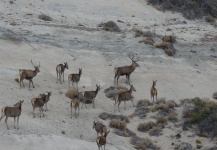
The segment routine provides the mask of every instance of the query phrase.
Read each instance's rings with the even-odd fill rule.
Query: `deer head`
[[[37,73],[41,71],[39,69],[40,65],[40,61],[39,63],[39,66],[35,66],[32,61],[31,59],[32,66],[33,65],[35,69],[35,70]]]
[[[138,63],[136,63],[138,62],[134,60],[134,54],[131,53],[131,55],[129,52],[128,56],[132,61],[132,65],[135,67],[139,67]]]

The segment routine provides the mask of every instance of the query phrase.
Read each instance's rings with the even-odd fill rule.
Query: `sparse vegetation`
[[[140,108],[136,108],[133,114],[131,115],[132,117],[137,116],[141,119],[142,119],[146,118],[146,114],[150,111],[148,107],[138,107]]]
[[[215,19],[214,18],[210,16],[206,16],[205,19],[206,22],[210,23],[214,23],[215,21]]]
[[[158,115],[155,117],[157,124],[162,123],[166,123],[168,121],[168,117],[166,116]]]
[[[110,126],[111,127],[122,130],[125,130],[126,128],[126,122],[124,121],[119,120],[121,119],[112,119],[109,124]]]
[[[153,37],[156,37],[158,35],[155,33],[150,32],[152,31],[144,31],[137,29],[135,31],[135,37],[141,37],[139,36],[151,38]]]
[[[155,125],[155,123],[151,121],[147,121],[149,122],[144,122],[139,124],[137,128],[138,131],[144,132],[148,131],[154,127]]]
[[[165,53],[169,56],[174,56],[175,52],[175,49],[172,43],[167,42],[163,42],[161,43],[157,43],[153,45],[157,48],[160,48],[164,50]]]
[[[216,137],[217,135],[217,103],[212,101],[201,99],[197,97],[193,99],[192,98],[192,103],[194,106],[193,108],[188,110],[188,112],[183,112],[183,117],[189,118],[187,119],[186,119],[183,125],[184,130],[185,129],[188,127],[190,128],[192,125],[193,124],[197,124],[198,132],[197,130],[197,135],[200,136],[205,136]]]
[[[162,129],[159,127],[155,127],[149,131],[149,135],[152,136],[158,136],[162,135]]]
[[[151,106],[151,102],[150,101],[145,99],[146,100],[139,100],[137,103],[136,108],[142,107],[146,106],[144,107]]]
[[[148,0],[148,3],[159,9],[163,11],[168,10],[174,11],[181,12],[185,18],[190,19],[197,19],[202,17],[203,16],[207,16],[209,15],[213,17],[213,18],[217,18],[217,1],[215,0],[201,0],[197,1],[193,0]]]
[[[139,43],[142,43],[143,42],[148,45],[152,45],[153,46],[155,42],[153,38],[149,37],[151,38],[147,38],[143,40],[139,41]]]
[[[134,145],[135,148],[141,150],[153,149],[154,150],[159,150],[160,148],[153,144],[152,140],[149,138],[141,138],[137,136],[133,136],[135,137],[132,137],[130,141],[132,145]]]
[[[124,130],[120,130],[116,129],[114,132],[115,134],[120,136],[127,137],[131,137],[137,135],[135,133],[131,131],[127,128]]]
[[[104,112],[100,114],[99,113],[99,118],[104,119],[102,120],[111,119],[118,119],[122,121],[125,121],[127,123],[131,122],[130,121],[129,117],[124,115],[117,115],[111,114]]]
[[[114,21],[109,21],[105,23],[101,23],[97,26],[100,27],[102,28],[102,30],[113,32],[121,32],[121,30],[120,29]]]

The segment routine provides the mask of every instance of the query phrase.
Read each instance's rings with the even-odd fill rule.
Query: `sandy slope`
[[[6,134],[9,141],[27,136],[30,140],[14,140],[20,143],[33,143],[36,147],[41,139],[34,136],[41,136],[46,139],[53,135],[58,137],[51,141],[43,144],[44,146],[61,141],[65,141],[65,137],[69,138],[66,142],[71,143],[70,139],[80,139],[95,143],[96,132],[92,129],[92,121],[99,120],[108,125],[108,121],[103,121],[98,118],[98,114],[104,111],[112,113],[118,113],[114,111],[113,102],[105,97],[103,90],[113,84],[114,71],[114,67],[130,64],[131,63],[126,54],[133,51],[137,54],[140,67],[131,75],[131,80],[137,91],[134,93],[135,101],[146,98],[150,99],[149,90],[153,79],[158,80],[157,85],[159,97],[164,97],[178,101],[183,98],[191,98],[197,96],[211,98],[212,93],[216,91],[217,77],[216,68],[217,60],[209,55],[216,55],[216,51],[210,51],[210,47],[217,48],[215,44],[211,43],[201,44],[200,40],[205,33],[215,35],[216,31],[213,27],[200,21],[187,21],[187,24],[179,24],[186,19],[177,14],[172,14],[168,12],[163,13],[149,6],[142,0],[135,1],[127,0],[92,0],[91,2],[87,0],[61,0],[61,2],[56,0],[34,1],[27,0],[15,1],[14,4],[10,4],[5,0],[0,2],[0,17],[2,21],[0,23],[0,89],[0,107],[7,105],[12,105],[20,99],[24,100],[22,115],[20,121],[20,130],[13,130],[13,118],[9,119],[8,124],[11,129],[7,131],[4,122],[1,122],[0,131],[1,135]],[[100,84],[101,89],[96,99],[96,110],[90,104],[87,109],[82,109],[78,119],[70,118],[69,100],[62,94],[68,89],[67,76],[70,73],[77,73],[79,68],[83,68],[83,72],[79,86],[79,90],[94,90],[96,84]],[[160,35],[173,34],[178,37],[178,42],[175,46],[177,49],[177,55],[173,58],[167,56],[160,50],[147,45],[137,43],[142,38],[134,38],[134,33],[131,28],[153,31]],[[41,66],[39,74],[35,77],[33,81],[36,88],[28,90],[28,81],[24,81],[27,88],[20,89],[19,84],[14,81],[14,77],[18,77],[18,69],[23,68],[33,68],[30,62],[31,58],[36,65],[40,61]],[[30,103],[30,99],[45,91],[52,91],[51,100],[48,105],[49,111],[45,113],[45,118],[39,118],[38,114],[34,120],[32,116],[32,107]],[[117,24],[124,31],[120,33],[112,33],[104,31],[100,31],[96,28],[99,23],[110,20],[115,21],[119,19],[125,22]],[[165,129],[163,138],[151,138],[163,149],[171,149],[170,135],[177,133],[180,129],[173,128],[171,129]],[[65,61],[69,62],[69,69],[65,73],[66,82],[63,84],[56,84],[56,74],[55,69],[56,65]],[[110,132],[108,139],[108,143],[116,146],[121,145],[128,149],[133,149],[129,142],[129,138],[120,137]],[[49,14],[54,20],[48,23],[38,19],[37,15],[41,13]],[[136,131],[137,124],[142,121],[135,117],[129,127],[143,137],[147,136]],[[121,113],[129,115],[134,109],[129,101],[126,112],[121,104]],[[193,139],[187,139],[188,133],[182,138],[195,144]],[[0,139],[0,145],[9,146]],[[123,85],[125,80],[123,76],[120,81]],[[77,145],[77,149],[87,149],[78,145]],[[166,28],[170,28],[173,30],[166,33]],[[84,25],[84,28],[77,26],[79,23]],[[65,135],[60,134],[62,130],[66,131]],[[72,146],[65,144],[66,148]],[[48,150],[54,148],[47,146]],[[196,54],[189,51],[195,50]],[[17,25],[9,25],[14,22]],[[173,18],[177,18],[175,22]],[[96,145],[92,148],[96,149]],[[109,147],[106,149],[113,149]]]

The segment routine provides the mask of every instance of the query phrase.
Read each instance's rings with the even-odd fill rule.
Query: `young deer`
[[[97,144],[99,149],[100,150],[100,146],[101,148],[102,149],[103,144],[104,146],[104,150],[105,150],[106,140],[107,136],[110,131],[110,130],[107,132],[105,132],[104,136],[97,136],[96,141]]]
[[[16,116],[17,118],[17,129],[19,129],[19,118],[21,114],[21,110],[22,104],[24,101],[23,99],[22,101],[20,100],[19,102],[14,105],[14,107],[6,107],[2,108],[1,112],[2,112],[0,120],[0,122],[5,115],[6,117],[5,122],[8,130],[9,128],[7,123],[8,117],[14,117],[14,128],[16,128],[15,124],[16,120]]]
[[[80,107],[79,109],[79,103],[80,103],[79,99],[75,98],[71,99],[71,104],[70,102],[71,110],[71,119],[72,117],[72,107],[74,107],[75,111],[75,115],[76,119],[78,114],[79,114]],[[78,113],[76,116],[76,111],[78,108]]]
[[[67,62],[64,62],[64,64],[60,64],[56,66],[57,79],[56,84],[58,81],[59,80],[62,85],[61,78],[63,75],[63,83],[64,81],[64,73],[65,69],[68,69],[68,65]]]
[[[21,87],[21,81],[23,85],[23,87],[25,87],[23,81],[24,79],[29,80],[29,87],[30,89],[30,84],[31,82],[34,89],[34,87],[32,79],[36,76],[39,71],[40,73],[39,67],[40,67],[40,63],[39,61],[39,66],[36,66],[33,64],[32,59],[31,62],[33,66],[34,66],[35,70],[29,70],[23,69],[19,69],[20,79],[19,83],[20,81],[20,89]]]
[[[155,88],[157,80],[155,82],[153,79],[153,83],[152,86],[150,90],[151,95],[151,99],[153,99],[153,104],[154,102],[154,95],[156,99],[157,102],[157,89]]]
[[[50,92],[47,91],[47,93],[49,94],[45,95],[45,111],[48,111],[47,104],[50,99],[50,98],[52,91]]]
[[[139,67],[139,66],[135,60],[132,59],[134,59],[134,55],[132,55],[128,54],[128,57],[132,60],[132,64],[129,66],[124,66],[115,68],[114,84],[115,86],[115,81],[117,77],[117,86],[118,84],[118,80],[120,76],[122,76],[126,75],[126,84],[127,82],[130,86],[130,76],[132,72],[137,68],[135,67]]]
[[[97,95],[99,90],[100,90],[100,86],[96,85],[96,90],[94,91],[85,91],[84,94],[84,102],[82,103],[82,107],[83,109],[83,104],[85,104],[85,108],[87,108],[86,105],[86,101],[88,100],[92,100],[93,106],[94,109],[95,107],[95,105],[94,100],[96,96]]]
[[[103,136],[103,132],[105,135],[107,131],[107,127],[101,123],[97,122],[94,121],[93,124],[93,129],[95,129],[97,133],[97,137],[99,133]]]
[[[34,98],[31,99],[31,101],[33,108],[33,116],[35,119],[35,108],[38,107],[40,108],[40,119],[41,117],[41,111],[43,113],[43,117],[44,117],[44,113],[43,110],[44,112],[43,107],[44,106],[46,99],[46,95],[44,94],[40,94],[38,97]]]
[[[114,104],[115,106],[118,102],[118,109],[120,113],[120,111],[119,106],[122,101],[124,101],[125,105],[125,111],[126,109],[126,101],[132,100],[130,101],[132,102],[134,107],[135,107],[135,106],[132,99],[133,97],[132,96],[132,92],[135,91],[136,91],[134,87],[133,86],[132,84],[130,88],[128,91],[126,91],[119,93],[115,94],[114,98],[115,100],[115,104]]]
[[[68,84],[69,86],[71,81],[74,88],[74,82],[76,82],[77,86],[77,91],[78,89],[78,83],[80,80],[80,79],[82,72],[82,68],[79,68],[79,74],[70,74],[68,77]]]

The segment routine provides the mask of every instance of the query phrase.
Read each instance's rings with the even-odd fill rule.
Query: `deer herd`
[[[71,82],[73,87],[77,93],[75,96],[71,97],[71,103],[70,101],[71,111],[71,119],[72,117],[72,109],[75,108],[75,117],[77,118],[80,108],[80,102],[82,102],[82,109],[84,104],[87,109],[86,105],[87,101],[91,101],[93,105],[93,108],[95,108],[95,103],[94,101],[97,95],[100,90],[100,85],[96,85],[96,90],[90,91],[78,92],[78,84],[81,78],[82,72],[82,68],[79,68],[79,72],[76,74],[68,74],[68,83],[69,87]],[[116,67],[115,69],[114,84],[118,85],[118,80],[120,76],[126,76],[126,83],[129,84],[130,86],[130,90],[119,92],[114,95],[115,107],[118,102],[118,109],[120,113],[119,106],[123,100],[126,108],[126,101],[131,101],[135,108],[133,101],[132,92],[136,90],[133,85],[130,85],[130,75],[132,74],[137,67],[139,67],[138,63],[134,59],[134,54],[128,54],[128,57],[132,60],[132,64],[128,66]],[[24,100],[20,101],[13,106],[15,107],[9,107],[7,106],[2,108],[0,121],[6,116],[5,122],[8,130],[9,128],[7,124],[8,117],[14,117],[14,128],[16,128],[15,123],[17,117],[17,129],[19,129],[19,118],[21,114],[22,109],[22,104]],[[40,118],[42,113],[44,118],[44,111],[48,111],[47,104],[51,97],[52,91],[46,93],[45,95],[44,93],[37,95],[39,96],[31,98],[31,102],[33,109],[33,118],[35,118],[35,108],[39,107],[40,113]],[[34,65],[31,59],[31,63],[34,67],[34,70],[20,69],[19,68],[19,72],[20,78],[16,81],[20,83],[20,88],[25,87],[23,81],[24,79],[29,80],[29,89],[31,83],[34,89],[33,78],[40,72],[39,67],[40,69],[40,61],[38,66]],[[106,126],[98,122],[93,122],[93,127],[97,133],[96,142],[100,150],[104,144],[104,150],[106,143],[106,138],[109,132]],[[63,63],[56,66],[56,70],[57,78],[56,83],[60,82],[60,83],[64,82],[64,73],[65,69],[69,69],[67,61]],[[157,80],[155,81],[153,80],[152,86],[150,90],[151,98],[154,103],[154,96],[157,102],[157,93],[156,84]],[[99,132],[102,136],[97,136]],[[74,84],[76,83],[76,89]],[[45,109],[43,108],[45,104]]]

